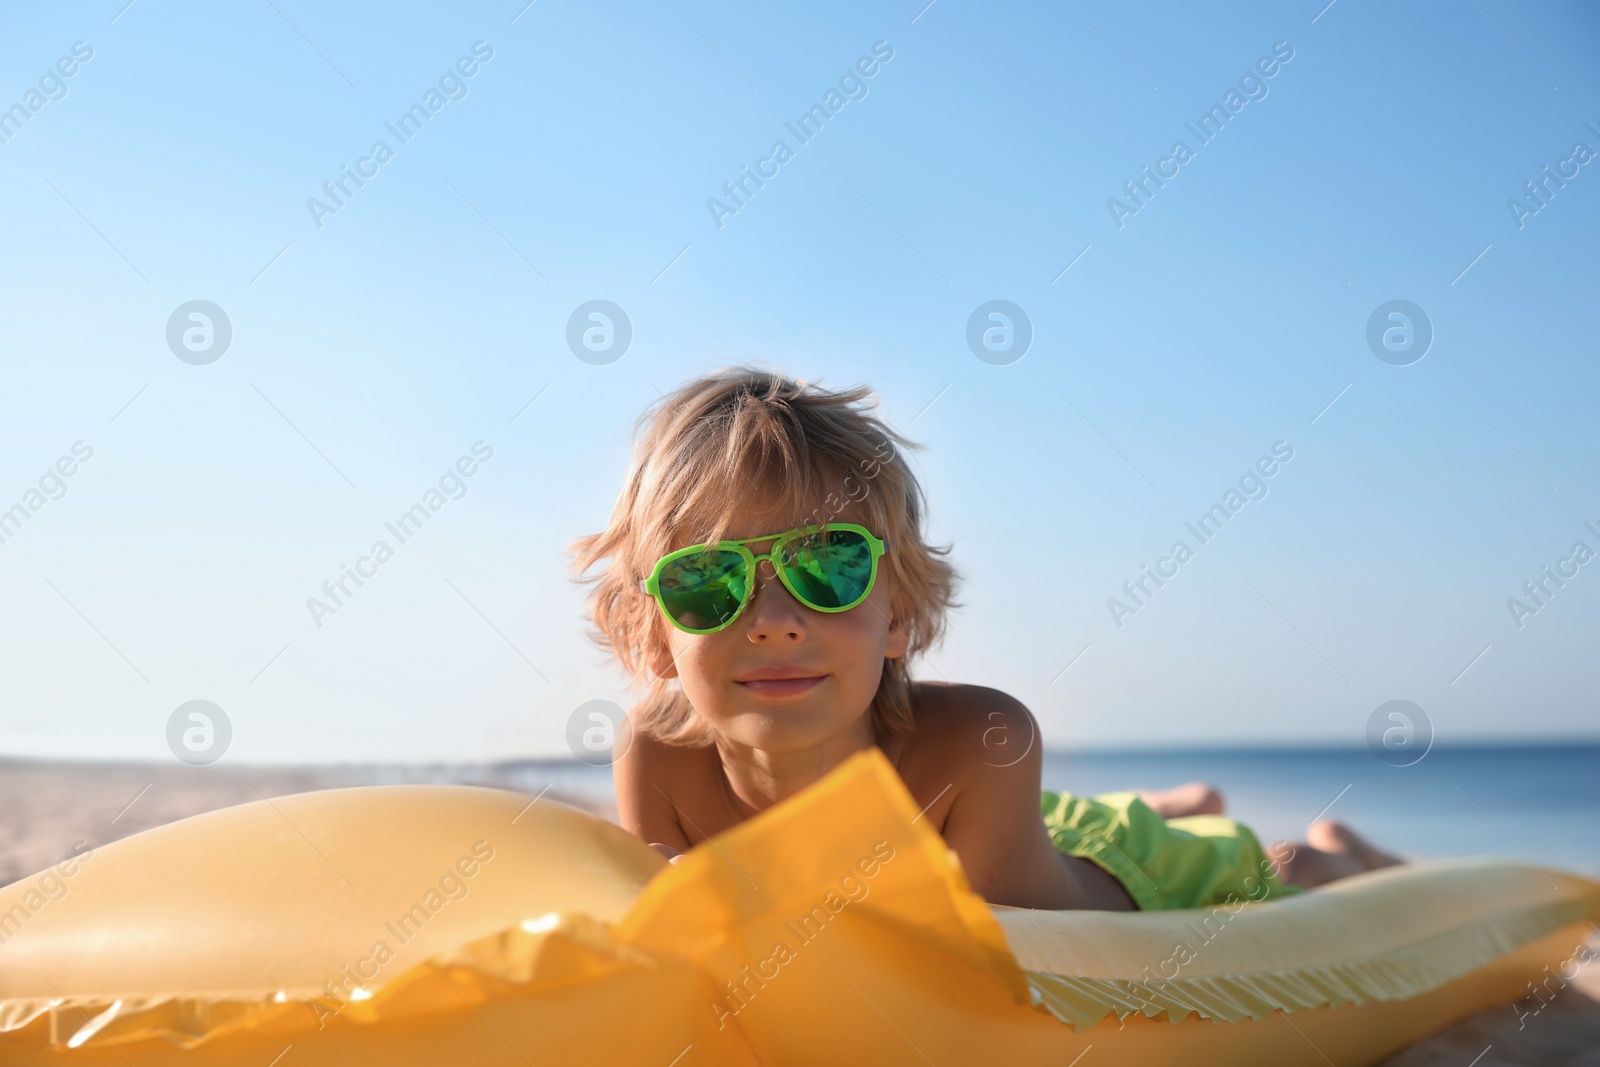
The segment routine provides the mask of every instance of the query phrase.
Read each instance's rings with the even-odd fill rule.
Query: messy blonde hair
[[[926,497],[900,450],[920,447],[897,434],[871,412],[874,396],[865,385],[834,392],[756,367],[726,368],[687,383],[646,410],[634,428],[634,455],[607,529],[572,542],[574,579],[594,585],[587,598],[594,642],[611,653],[644,694],[630,716],[637,731],[669,744],[706,745],[712,737],[680,688],[648,671],[653,652],[666,644],[668,626],[653,598],[638,591],[660,557],[675,549],[722,539],[728,531],[732,500],[774,516],[773,531],[833,521],[858,521],[889,543],[879,571],[890,579],[893,626],[908,638],[905,657],[886,660],[870,714],[880,738],[913,731],[909,660],[939,643],[958,577],[943,557],[950,551],[923,541]],[[586,575],[601,559],[611,561],[597,575]]]

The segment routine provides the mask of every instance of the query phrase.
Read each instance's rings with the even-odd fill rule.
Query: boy
[[[589,597],[598,640],[647,691],[630,714],[633,739],[613,768],[621,824],[671,858],[811,785],[857,750],[876,745],[886,754],[926,817],[957,854],[971,887],[991,903],[1030,908],[1122,910],[1197,907],[1239,896],[1260,900],[1395,862],[1335,822],[1312,826],[1313,845],[1281,846],[1269,857],[1246,827],[1220,816],[1221,800],[1199,784],[1168,794],[1121,793],[1089,798],[1043,792],[1037,725],[1024,705],[994,688],[910,680],[906,664],[940,639],[954,589],[955,571],[922,536],[924,494],[898,450],[911,446],[864,408],[867,388],[831,392],[746,366],[691,381],[646,413],[645,431],[607,530],[575,542],[574,572],[581,578],[599,560],[610,559]],[[1020,565],[1033,574],[1042,561],[1029,556]]]

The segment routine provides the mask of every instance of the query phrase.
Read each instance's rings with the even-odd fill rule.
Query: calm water
[[[1047,753],[1044,786],[1079,793],[1163,788],[1193,780],[1207,781],[1224,791],[1230,814],[1252,826],[1264,841],[1300,837],[1306,824],[1326,809],[1327,817],[1343,819],[1386,848],[1414,858],[1483,854],[1523,857],[1542,865],[1600,877],[1600,744],[1570,744],[1557,746],[1436,748],[1413,767],[1395,768],[1380,762],[1364,749],[1222,750]],[[539,761],[499,766],[532,793],[554,781],[556,788],[586,796],[610,797],[609,768],[589,768],[577,763]]]
[[[1206,780],[1224,792],[1231,815],[1253,827],[1264,841],[1300,837],[1307,823],[1324,810],[1366,834],[1381,846],[1412,858],[1488,854],[1527,858],[1537,864],[1600,876],[1600,744],[1506,748],[1496,747],[1435,748],[1413,767],[1390,767],[1361,750],[1196,750],[1156,753],[1048,754],[1044,778],[1048,786],[1086,793],[1129,788],[1161,788],[1192,780]]]

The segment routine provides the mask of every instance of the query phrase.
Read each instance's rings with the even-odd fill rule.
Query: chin
[[[764,706],[759,702],[748,704],[738,712],[729,734],[743,743],[754,747],[776,751],[795,751],[821,744],[829,737],[849,729],[853,720],[840,718],[834,701],[818,701],[813,704],[793,703],[786,705],[771,704]]]

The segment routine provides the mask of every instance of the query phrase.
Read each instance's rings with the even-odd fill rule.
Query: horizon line
[[[1046,757],[1067,758],[1086,756],[1152,756],[1244,754],[1359,754],[1367,751],[1367,746],[1361,743],[1304,741],[1298,742],[1277,741],[1260,743],[1236,742],[1148,745],[1085,745],[1068,748],[1044,746]],[[331,770],[341,768],[491,768],[524,765],[560,765],[564,767],[601,769],[610,765],[593,766],[569,755],[529,755],[487,759],[410,761],[404,760],[262,761],[224,761],[222,768],[307,768]],[[1469,738],[1449,743],[1435,742],[1431,751],[1526,751],[1568,748],[1600,748],[1600,734],[1556,736],[1535,740],[1496,738]],[[175,769],[187,765],[163,758],[131,759],[123,757],[74,757],[0,753],[0,764],[69,765],[95,767],[141,766],[146,767],[170,763]],[[209,768],[197,766],[194,770],[202,773]]]

